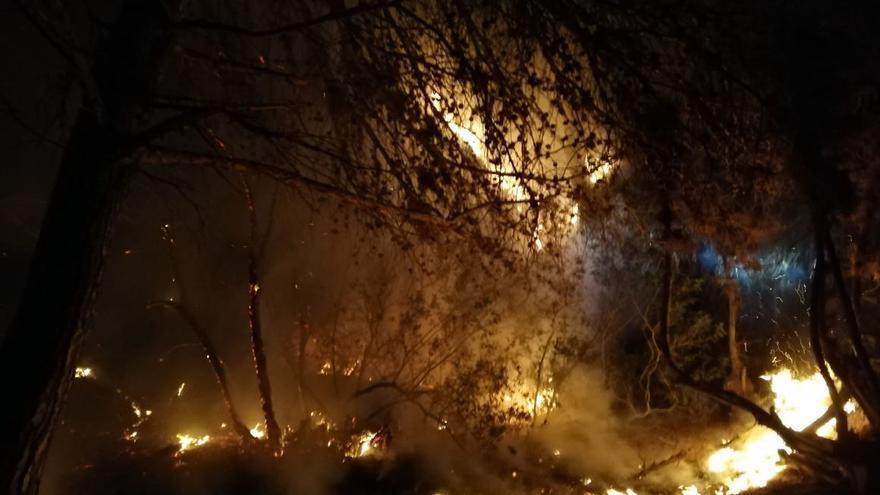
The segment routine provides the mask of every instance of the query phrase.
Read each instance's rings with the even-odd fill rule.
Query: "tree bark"
[[[725,275],[723,286],[728,305],[727,318],[727,325],[728,349],[730,364],[730,373],[726,382],[727,389],[740,394],[751,394],[751,389],[747,374],[747,370],[740,353],[737,336],[737,323],[739,307],[739,295],[737,283],[733,273],[733,268],[725,257],[724,265]]]
[[[167,13],[161,4],[147,0],[131,0],[123,6],[116,26],[97,43],[93,80],[83,82],[84,86],[97,88],[98,94],[84,98],[64,151],[33,256],[29,273],[16,313],[0,349],[0,383],[5,399],[0,420],[0,491],[15,494],[36,494],[53,427],[72,381],[72,374],[90,323],[111,226],[128,183],[134,172],[132,128],[159,74],[158,67],[170,42]]]
[[[281,445],[281,431],[275,416],[267,361],[262,333],[260,313],[260,291],[258,271],[258,258],[257,254],[258,230],[256,214],[256,208],[252,194],[246,180],[242,176],[242,182],[249,212],[250,226],[250,238],[248,271],[249,293],[249,301],[248,314],[253,356],[262,410],[265,422],[267,443],[273,452],[279,452]]]
[[[0,423],[0,441],[2,445],[2,488],[12,493],[37,494],[40,474],[54,424],[72,381],[72,371],[78,358],[90,321],[98,283],[104,265],[105,243],[126,183],[132,174],[132,166],[117,162],[117,138],[85,104],[79,114],[63,157],[33,256],[30,271],[16,314],[0,351],[0,379],[4,396],[8,398],[3,407],[5,417]]]
[[[843,407],[843,403],[836,385],[829,372],[822,343],[825,329],[825,303],[826,299],[825,292],[826,260],[824,240],[817,230],[814,245],[816,252],[816,261],[813,276],[811,292],[810,323],[810,338],[811,346],[817,366],[829,392],[836,419],[836,426],[839,439],[843,439],[848,431],[847,417]]]

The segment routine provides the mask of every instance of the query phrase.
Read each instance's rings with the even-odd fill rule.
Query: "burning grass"
[[[118,493],[254,493],[401,494],[512,493],[626,495],[666,494],[695,495],[723,495],[745,493],[786,493],[782,487],[802,480],[787,470],[786,455],[792,452],[774,432],[759,426],[746,427],[731,440],[718,439],[717,447],[704,448],[662,468],[667,475],[642,477],[629,483],[621,475],[586,467],[573,443],[566,445],[565,429],[555,436],[547,434],[553,423],[537,427],[523,435],[512,435],[493,450],[468,449],[450,442],[445,427],[429,433],[433,438],[407,439],[392,443],[390,428],[352,430],[340,429],[320,412],[312,412],[298,430],[286,429],[283,453],[271,453],[266,447],[263,425],[253,425],[250,441],[242,442],[227,427],[211,433],[179,433],[162,448],[140,446],[136,428],[127,429],[124,437],[130,448],[77,470],[68,480],[69,493],[113,494]],[[824,414],[830,402],[823,380],[817,374],[798,377],[789,369],[780,369],[761,377],[766,381],[775,411],[789,427],[800,431]],[[829,437],[834,435],[832,420],[818,428],[818,434]],[[134,404],[138,426],[149,417]],[[813,493],[825,493],[823,485],[809,485]],[[541,403],[545,406],[562,407],[554,402]],[[599,430],[587,437],[602,438]],[[564,409],[557,421],[565,421]]]

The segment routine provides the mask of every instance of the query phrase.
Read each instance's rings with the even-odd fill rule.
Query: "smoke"
[[[545,478],[542,469],[557,472],[564,487],[585,477],[613,480],[633,472],[638,458],[624,440],[600,372],[580,361],[579,346],[592,335],[585,318],[593,288],[576,259],[584,255],[573,243],[531,251],[526,263],[514,268],[461,240],[431,238],[420,244],[371,227],[368,220],[335,203],[321,202],[320,210],[273,185],[256,182],[257,212],[264,253],[260,260],[263,323],[276,413],[293,436],[287,452],[271,470],[290,493],[344,493],[344,485],[361,475],[359,469],[397,483],[407,470],[418,474],[416,481],[439,491],[496,493],[520,490],[529,477]],[[78,434],[57,433],[49,468],[54,481],[86,465],[101,465],[120,452],[142,457],[174,447],[176,433],[211,437],[210,449],[225,449],[229,419],[210,367],[192,331],[172,312],[146,307],[150,301],[174,298],[187,305],[211,337],[227,369],[233,401],[248,428],[262,422],[249,347],[246,290],[248,226],[243,198],[228,185],[193,176],[199,194],[191,199],[157,194],[152,188],[134,188],[111,254],[94,330],[83,357],[111,398],[96,399],[78,381],[71,400],[93,406],[67,408],[63,427]],[[374,460],[343,461],[340,444],[362,431],[389,430],[391,439]],[[153,411],[132,442],[122,438],[135,422],[130,402]],[[334,433],[300,438],[320,417],[334,428]],[[173,274],[163,228],[168,223],[180,272]],[[93,413],[96,407],[105,411],[100,421]],[[70,493],[57,485],[51,492]]]
[[[604,384],[604,378],[599,370],[578,366],[565,381],[559,392],[561,405],[536,432],[535,437],[548,453],[559,452],[559,457],[568,470],[597,478],[612,480],[624,479],[637,471],[640,461],[636,451],[622,435],[625,426],[612,410],[611,405],[613,398]]]

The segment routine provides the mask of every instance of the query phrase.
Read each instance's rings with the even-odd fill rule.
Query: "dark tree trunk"
[[[103,267],[105,244],[124,186],[131,174],[131,166],[117,162],[117,137],[100,122],[91,109],[84,107],[79,114],[63,157],[32,260],[30,271],[16,314],[0,351],[0,379],[5,400],[2,408],[4,417],[0,424],[2,447],[2,487],[12,493],[36,493],[52,429],[72,380],[72,370],[77,360],[88,327],[99,278]]]
[[[810,321],[810,338],[811,346],[817,366],[829,392],[836,420],[838,438],[844,438],[848,430],[847,416],[843,408],[843,403],[835,383],[830,374],[826,360],[823,344],[825,329],[825,309],[826,297],[825,293],[826,259],[824,241],[817,227],[815,239],[816,261],[813,276],[811,292]]]
[[[72,372],[85,339],[103,266],[110,227],[134,168],[132,161],[134,123],[159,73],[158,67],[170,42],[167,13],[160,3],[149,0],[130,0],[124,4],[116,25],[97,43],[93,80],[83,85],[98,92],[85,97],[66,146],[33,255],[29,274],[14,318],[0,349],[0,382],[4,399],[0,429],[0,490],[14,494],[36,494],[53,427],[72,381]]]

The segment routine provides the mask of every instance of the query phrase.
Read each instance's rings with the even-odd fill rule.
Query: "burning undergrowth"
[[[450,434],[448,422],[433,430],[415,426],[417,411],[400,411],[395,420],[380,429],[366,429],[353,420],[341,425],[314,411],[295,428],[286,428],[281,451],[270,452],[261,425],[253,426],[250,438],[242,439],[223,425],[214,434],[178,434],[174,440],[130,436],[131,427],[113,426],[123,432],[106,440],[112,445],[90,464],[81,465],[65,478],[61,493],[177,493],[352,494],[489,494],[498,493],[549,494],[734,494],[760,488],[778,478],[784,483],[792,475],[783,475],[791,451],[774,432],[758,426],[745,426],[729,438],[693,450],[669,462],[646,466],[646,455],[662,455],[663,448],[648,452],[635,446],[627,436],[627,424],[611,412],[609,391],[604,387],[601,374],[579,366],[556,391],[556,399],[529,421],[529,426],[507,429],[489,449]],[[816,428],[821,436],[833,436],[833,420],[819,420],[830,403],[819,375],[797,375],[783,368],[764,376],[774,407],[786,424],[795,429]],[[151,420],[137,405],[130,405],[139,426],[148,432]],[[94,382],[95,377],[81,377],[81,381]]]

